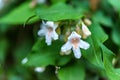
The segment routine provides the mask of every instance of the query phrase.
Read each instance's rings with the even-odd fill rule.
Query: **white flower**
[[[61,48],[62,53],[63,52],[67,52],[68,50],[72,49],[74,54],[75,58],[79,59],[81,57],[81,53],[80,48],[86,49],[85,50],[89,48],[90,45],[86,42],[82,40],[81,41],[81,36],[74,31],[73,31],[69,37],[68,38],[68,42],[67,40],[66,44],[64,44]]]
[[[55,74],[58,74],[58,70],[61,68],[59,66],[55,66],[56,70],[55,68]]]
[[[91,25],[92,23],[90,19],[86,18],[84,18],[84,23],[87,25]]]
[[[55,23],[51,21],[47,21],[46,24],[44,21],[42,25],[41,24],[41,28],[38,32],[38,35],[41,36],[45,36],[46,41],[44,41],[48,44],[46,45],[51,45],[52,39],[57,40],[58,39],[58,35],[55,30],[57,28],[58,24],[55,24]]]
[[[41,73],[45,71],[45,67],[37,67],[34,69],[36,72],[40,72]]]
[[[82,22],[82,25],[83,37],[86,38],[91,35],[91,33],[87,26]]]
[[[23,64],[27,63],[28,59],[29,58],[25,58],[20,62]]]
[[[3,8],[4,4],[3,0],[0,0],[0,9],[2,9]]]
[[[38,4],[42,4],[46,2],[46,0],[37,0],[37,1]]]

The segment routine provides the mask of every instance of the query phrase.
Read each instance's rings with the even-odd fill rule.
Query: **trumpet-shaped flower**
[[[74,54],[75,58],[79,59],[81,57],[81,53],[80,48],[86,49],[85,50],[89,48],[90,45],[86,42],[82,40],[81,41],[81,36],[74,31],[73,31],[69,37],[68,36],[68,40],[61,48],[62,53],[63,52],[67,52],[68,50],[72,49]]]
[[[83,37],[86,38],[91,35],[91,32],[90,31],[84,23],[82,21],[82,25]]]
[[[57,28],[58,24],[55,24],[55,23],[51,21],[47,21],[46,24],[44,21],[42,25],[41,24],[41,28],[38,32],[38,35],[41,36],[45,36],[45,43],[46,41],[47,45],[51,45],[52,41],[53,40],[51,39],[56,40],[58,39],[58,35],[55,30]]]

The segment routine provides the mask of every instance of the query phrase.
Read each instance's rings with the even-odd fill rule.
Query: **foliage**
[[[93,0],[51,0],[47,1],[44,3],[37,3],[31,6],[32,0],[25,0],[19,1],[19,0],[15,2],[20,4],[13,7],[10,5],[5,4],[2,10],[0,7],[0,13],[2,15],[0,18],[0,80],[7,80],[5,79],[12,80],[119,80],[120,78],[120,41],[120,27],[119,29],[120,21],[120,0],[95,0],[99,3],[92,3]],[[87,50],[81,49],[82,58],[76,59],[73,54],[72,50],[69,55],[65,55],[61,52],[61,48],[66,41],[69,36],[65,33],[75,31],[77,25],[81,26],[80,21],[85,21],[83,20],[87,18],[91,19],[92,24],[87,26],[90,31],[91,35],[86,38],[81,38],[90,44],[90,46]],[[45,38],[42,36],[39,37],[37,33],[41,29],[43,29],[39,26],[47,21],[53,21],[60,24],[56,30],[59,35],[59,40],[52,40],[52,45],[48,46],[45,42]],[[45,68],[45,71],[37,72],[35,71],[36,67]],[[97,5],[94,11],[92,4]],[[24,64],[22,61],[26,58],[27,60]],[[11,4],[16,3],[11,0]],[[1,12],[5,12],[2,14]]]

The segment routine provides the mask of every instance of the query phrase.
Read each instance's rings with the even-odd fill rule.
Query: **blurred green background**
[[[120,80],[120,0],[0,0],[0,80]],[[53,42],[52,46],[47,46],[45,42],[43,36],[42,38],[38,37],[37,33],[40,28],[40,25],[42,20],[46,20],[62,22],[69,22],[73,21],[73,22],[83,18],[84,17],[88,18],[90,19],[92,23],[89,27],[90,31],[91,31],[92,35],[85,40],[90,43],[91,47],[87,50],[86,51],[82,50],[82,57],[79,59],[74,59],[73,54],[61,56],[60,54],[60,50],[61,46],[66,42],[62,39]],[[59,28],[60,34],[61,35],[65,36],[64,31],[65,33],[66,28],[70,28],[68,27],[70,26],[62,24]],[[41,69],[45,68],[45,70],[41,71],[35,71],[36,67],[43,68]],[[28,59],[27,63],[23,64],[22,65],[22,61],[26,58]]]

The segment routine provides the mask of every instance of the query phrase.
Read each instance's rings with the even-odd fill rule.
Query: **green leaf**
[[[9,13],[3,17],[1,18],[0,19],[0,23],[9,24],[22,24],[30,17],[34,15],[35,15],[34,12],[34,10],[30,9],[29,6],[29,2],[26,2],[21,5],[17,7]],[[31,19],[28,23],[32,23],[38,20],[38,18],[33,18],[35,19]]]
[[[99,68],[104,69],[103,63],[102,60],[102,55],[101,51],[100,46],[99,44],[105,42],[103,41],[107,40],[108,37],[100,26],[99,24],[95,23],[93,23],[90,27],[90,32],[91,30],[92,34],[87,40],[90,45],[90,48],[87,50],[82,50],[83,55],[89,62],[93,64]]]
[[[58,79],[55,73],[55,67],[51,66],[47,66],[46,68],[45,66],[45,71],[42,73],[40,73],[36,74],[38,78],[36,79],[39,80],[58,80]]]
[[[66,2],[68,0],[51,0],[51,1],[53,4],[61,2]]]
[[[112,27],[113,24],[111,19],[110,16],[106,16],[101,12],[99,11],[95,13],[92,17],[92,18],[94,22],[102,24],[108,27]]]
[[[116,69],[115,68],[115,72],[119,74],[117,75],[120,75],[120,68]]]
[[[57,61],[56,60],[57,65],[62,66],[63,66],[68,63],[71,59],[71,57],[67,55],[66,56],[64,55],[62,56],[58,56]]]
[[[105,41],[108,39],[108,36],[101,27],[98,23],[93,22],[91,26],[90,25],[90,30],[92,33],[92,35],[96,37],[96,39],[103,43]]]
[[[80,11],[76,10],[70,6],[63,3],[60,3],[56,4],[49,8],[45,9],[41,9],[37,10],[37,14],[41,19],[46,20],[56,21],[60,20],[71,19],[81,19],[79,18],[83,17],[83,15]]]
[[[102,56],[101,51],[99,46],[99,42],[97,40],[94,36],[90,36],[92,37],[88,38],[87,42],[88,41],[90,45],[90,48],[85,51],[86,50],[82,50],[83,56],[92,64],[101,69],[105,69],[104,68],[102,60]]]
[[[28,63],[27,61],[26,65],[31,66],[40,66],[55,65],[56,63],[56,59],[58,58],[59,54],[60,51],[59,51],[62,45],[60,41],[53,41],[52,45],[51,46],[47,46],[44,40],[38,40],[33,47],[33,48],[31,52],[28,56]]]
[[[108,1],[116,10],[120,12],[120,1],[118,0],[108,0]]]
[[[89,9],[90,11],[89,6],[89,2],[84,0],[85,1],[75,0],[71,0],[72,5],[76,6],[76,9],[81,12],[84,13],[89,13]]]
[[[112,65],[113,52],[111,51],[102,44],[101,43],[101,47],[103,54],[103,59],[105,70],[107,75],[110,80],[119,80],[120,79],[120,75],[119,72],[116,71]]]
[[[0,23],[0,35],[2,32],[2,34],[6,33],[10,26],[5,24],[1,25]]]
[[[40,52],[37,52],[42,54],[39,54],[35,53],[37,54],[33,53],[35,54],[30,54],[29,58],[28,56],[28,61],[26,65],[31,66],[37,66],[35,67],[39,66],[43,66],[54,65],[55,63],[55,58],[56,60],[55,56],[57,55],[48,53],[42,52],[44,53]]]
[[[22,76],[21,78],[20,76],[15,74],[16,73],[10,72],[9,71],[8,76],[9,80],[22,80]]]
[[[85,80],[85,72],[84,68],[82,64],[73,64],[65,67],[61,67],[61,68],[58,72],[58,78],[61,80]]]
[[[8,46],[8,41],[5,39],[1,39],[0,42],[0,62],[4,62],[7,50]]]
[[[15,50],[13,52],[15,57],[15,61],[16,63],[20,63],[22,59],[26,56],[27,56],[27,55],[31,50],[33,43],[31,39],[26,37],[28,39],[22,40],[22,41],[17,43],[17,45],[18,45],[20,46],[16,46]],[[23,34],[24,34],[24,33],[23,32]]]
[[[120,28],[118,27],[114,27],[112,33],[112,39],[114,42],[115,43],[119,46],[120,46]]]

